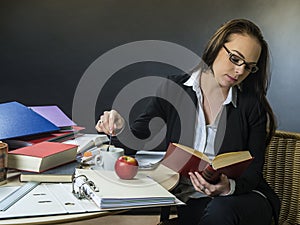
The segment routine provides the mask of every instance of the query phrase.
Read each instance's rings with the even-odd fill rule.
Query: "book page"
[[[211,161],[208,157],[208,156],[201,152],[192,148],[179,144],[175,143],[172,144],[174,145],[185,151],[189,152],[189,153],[198,157],[206,161],[207,162],[211,162]]]
[[[213,160],[212,164],[214,169],[216,169],[228,166],[234,164],[251,159],[252,157],[249,151],[239,151],[237,152],[230,152],[221,154],[216,156]]]

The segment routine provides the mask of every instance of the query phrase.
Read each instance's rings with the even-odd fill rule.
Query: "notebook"
[[[60,129],[51,122],[22,104],[17,102],[9,102],[0,104],[0,140],[2,140],[20,137],[37,134],[56,131]]]
[[[176,204],[176,197],[165,189],[159,184],[144,174],[138,173],[134,179],[128,180],[123,180],[117,177],[114,171],[96,170],[76,169],[74,186],[79,188],[77,189],[83,188],[85,193],[89,196],[100,209],[109,209],[111,210],[116,209],[131,208],[147,206],[155,206],[172,204]],[[83,191],[80,189],[79,193]]]

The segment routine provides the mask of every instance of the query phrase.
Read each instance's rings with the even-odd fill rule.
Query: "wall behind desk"
[[[0,64],[1,86],[0,102],[18,101],[26,105],[43,105],[56,104],[71,117],[74,95],[79,82],[85,72],[95,60],[111,50],[127,43],[144,40],[160,40],[175,43],[192,51],[200,56],[207,40],[215,30],[224,22],[230,19],[240,17],[251,19],[261,27],[271,49],[273,76],[268,96],[278,118],[280,129],[300,132],[300,106],[299,96],[300,76],[298,67],[300,55],[300,46],[298,42],[300,38],[299,23],[300,0],[275,1],[271,0],[262,1],[258,0],[249,1],[231,0],[163,0],[141,1],[137,0],[1,0],[0,5]],[[115,73],[105,84],[99,94],[94,115],[84,115],[88,117],[97,118],[102,111],[110,108],[115,97],[122,88],[138,78],[154,75],[159,77],[182,72],[173,66],[155,62],[142,62],[126,66]],[[143,109],[143,99],[135,108],[132,117]]]

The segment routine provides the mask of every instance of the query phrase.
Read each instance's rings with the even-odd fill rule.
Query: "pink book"
[[[34,106],[28,107],[45,118],[51,122],[55,125],[60,128],[68,128],[72,126],[76,125],[58,106],[52,105],[54,106]]]

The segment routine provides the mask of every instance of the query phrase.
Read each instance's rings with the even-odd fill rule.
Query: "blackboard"
[[[300,108],[299,97],[300,76],[298,67],[300,55],[300,47],[298,41],[300,37],[299,25],[300,15],[300,2],[296,0],[281,1],[265,0],[242,1],[234,0],[203,0],[199,1],[185,0],[153,0],[149,1],[129,0],[4,0],[0,1],[0,61],[1,86],[0,102],[17,101],[29,106],[34,105],[57,105],[71,118],[74,105],[74,97],[80,81],[85,74],[99,58],[125,45],[145,41],[153,41],[170,43],[187,49],[200,57],[207,40],[217,27],[227,20],[238,17],[251,19],[261,27],[271,49],[273,76],[268,96],[278,120],[279,129],[300,132]],[[96,120],[99,114],[106,110],[110,109],[115,98],[122,89],[139,78],[150,76],[162,77],[183,71],[175,66],[159,62],[155,60],[143,61],[121,66],[100,88],[92,115],[88,113],[83,116]],[[133,109],[132,117],[143,109],[145,99],[141,99]],[[85,95],[86,104],[91,100]],[[164,51],[160,48],[151,50]],[[80,123],[85,121],[74,121]]]

